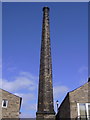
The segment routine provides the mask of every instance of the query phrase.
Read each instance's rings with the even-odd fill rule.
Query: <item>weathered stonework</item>
[[[51,119],[53,120],[54,118],[55,120],[55,115],[53,103],[53,93],[52,78],[52,67],[51,54],[50,41],[50,37],[49,22],[49,9],[48,7],[44,7],[43,10],[43,20],[42,35],[41,51],[40,63],[40,67],[39,82],[38,103],[38,109],[36,115],[36,116],[38,120],[42,119],[44,120],[49,119],[47,120]]]
[[[2,95],[2,97],[0,97],[0,102],[1,100],[0,104],[1,104],[0,106],[2,111],[2,114],[0,114],[0,118],[5,118],[3,119],[8,118],[14,118],[12,119],[17,118],[19,118],[19,115],[21,103],[21,98],[4,90],[0,89],[0,94],[3,94]],[[3,101],[4,99],[8,101],[8,103],[7,108],[3,108],[2,106],[2,99]],[[0,96],[1,96],[1,95],[0,95]]]
[[[57,120],[63,120],[63,118],[66,119],[75,119],[79,116],[78,115],[77,103],[90,103],[90,98],[89,94],[90,82],[87,82],[87,83],[80,87],[68,93],[64,100],[60,106],[58,112],[56,116]]]

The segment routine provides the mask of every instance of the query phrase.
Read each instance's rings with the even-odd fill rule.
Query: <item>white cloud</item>
[[[82,74],[83,72],[87,72],[88,71],[88,67],[84,66],[83,66],[77,71]]]
[[[25,89],[26,87],[26,89],[30,87],[32,90],[33,85],[34,87],[34,82],[25,77],[17,77],[16,80],[12,81],[8,81],[3,79],[2,82],[2,88],[4,89],[12,92],[17,91],[23,89]]]
[[[37,104],[32,104],[31,106],[30,104],[30,109],[36,111],[37,109]]]
[[[36,98],[36,94],[35,94],[37,86],[37,81],[38,77],[31,74],[32,73],[26,72],[20,72],[19,75],[14,78],[14,80],[10,81],[12,80],[1,79],[0,81],[0,85],[2,85],[2,88],[10,92],[14,93],[14,94],[19,96],[22,97],[22,102],[21,109],[22,113],[21,116],[22,118],[29,117],[29,118],[33,116],[34,115],[30,115],[30,113],[28,114],[29,111],[31,111],[35,112],[36,110],[36,102],[35,104]]]
[[[28,114],[29,111],[31,111],[35,113],[37,107],[37,103],[35,103],[36,99],[36,95],[35,95],[37,88],[37,81],[38,77],[31,74],[32,73],[26,72],[20,72],[18,76],[14,78],[15,79],[11,81],[3,79],[2,84],[3,82],[3,89],[8,90],[6,91],[12,92],[17,95],[23,98],[22,101],[23,99],[21,107],[22,112],[21,110],[22,114],[21,115],[22,118],[28,117],[30,117],[28,118],[33,117],[34,113],[33,115],[29,115],[31,114],[31,112]],[[56,100],[59,97],[64,95],[69,89],[68,87],[64,86],[55,86],[54,89],[54,96]],[[0,83],[1,85],[1,81]]]
[[[33,115],[30,113],[24,113],[20,115],[20,118],[35,118],[35,115]]]
[[[57,85],[59,86],[54,86],[54,107],[55,111],[57,111],[57,107],[56,102],[58,99],[59,103],[59,107],[62,101],[65,97],[65,96],[67,93],[68,92],[71,90],[66,86],[62,85],[61,86]]]
[[[22,106],[24,109],[25,110],[36,110],[36,105],[34,104],[29,103],[36,99],[35,94],[29,93],[15,93],[15,95],[21,96],[23,98],[22,101]]]
[[[54,97],[57,98],[64,95],[65,94],[69,91],[69,88],[66,86],[55,86],[54,89]]]
[[[9,81],[5,79],[2,80],[2,88],[11,92],[16,92],[16,91],[25,89],[30,90],[35,90],[37,86],[35,81],[36,79],[37,78],[32,75],[26,72],[22,72],[18,75],[20,76],[15,77],[15,79],[11,81]]]
[[[29,110],[31,112],[34,112],[34,114],[37,108],[37,104],[33,103],[32,103],[36,98],[35,94],[29,93],[16,93],[14,94],[20,96],[24,99],[22,99],[22,103],[21,108],[23,108],[24,112],[23,110],[20,116],[22,118],[30,118],[35,116],[30,114],[30,113],[28,115]]]
[[[26,72],[20,72],[20,75],[29,77],[30,78],[34,80],[39,78],[38,77],[31,74],[32,73]]]
[[[15,95],[20,96],[23,98],[23,104],[25,101],[25,103],[29,100],[30,101],[35,99],[35,95],[31,93],[14,93]]]
[[[79,85],[81,85],[85,84],[88,80],[87,81],[88,77],[88,67],[84,66],[80,67],[82,68],[79,68],[78,72],[80,77],[79,80]]]
[[[0,77],[0,88],[2,88],[2,79]]]

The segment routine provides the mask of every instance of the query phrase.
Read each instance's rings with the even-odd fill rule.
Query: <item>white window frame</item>
[[[80,117],[80,105],[78,104],[85,104],[87,116],[87,119],[90,119],[89,116],[90,116],[88,112],[88,105],[90,105],[90,103],[77,103],[78,116],[79,119]]]
[[[3,99],[2,102],[2,108],[7,108],[8,104],[8,101],[5,99]],[[6,106],[3,106],[4,100],[6,101]]]
[[[87,115],[88,120],[90,115],[89,114],[88,105],[90,105],[90,103],[86,103]]]
[[[79,103],[77,103],[78,115],[78,119],[80,115],[80,110]]]

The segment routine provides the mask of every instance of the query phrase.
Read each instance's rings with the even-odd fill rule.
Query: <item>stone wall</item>
[[[87,83],[80,87],[68,93],[66,97],[62,103],[59,108],[58,114],[56,116],[56,120],[62,120],[62,118],[75,119],[79,116],[78,115],[77,103],[88,103],[90,98],[88,97],[90,97],[88,91],[89,93],[90,82],[87,82]]]
[[[69,117],[73,118],[76,118],[78,115],[77,107],[77,103],[88,103],[88,83],[86,83],[86,84],[71,92],[70,92],[69,96],[70,100],[70,110],[71,116]]]
[[[8,105],[7,108],[3,108],[2,106],[2,118],[19,118],[20,102],[20,97],[19,97],[8,92],[0,89],[0,93],[2,93],[2,95],[1,102],[4,98],[5,99],[8,101]],[[2,105],[3,104],[0,105],[1,107]],[[0,114],[0,116],[1,116],[1,115]]]
[[[60,106],[58,110],[58,114],[56,116],[56,120],[60,120],[62,118],[70,118],[70,109],[69,96],[69,92]]]

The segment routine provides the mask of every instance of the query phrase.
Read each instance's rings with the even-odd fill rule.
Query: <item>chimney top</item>
[[[49,11],[50,10],[49,7],[45,6],[44,8],[43,6],[43,11],[48,10]]]

